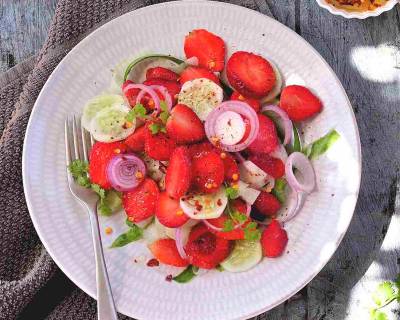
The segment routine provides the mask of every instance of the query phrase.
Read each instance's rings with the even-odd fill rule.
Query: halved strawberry
[[[89,173],[90,179],[92,183],[97,184],[101,187],[105,189],[110,189],[111,185],[107,177],[107,166],[112,157],[117,154],[121,153],[125,153],[127,151],[127,147],[123,142],[104,143],[100,142],[96,142],[93,146],[90,152],[89,159]]]
[[[150,79],[145,81],[144,80],[143,84],[148,85],[157,85],[164,86],[167,90],[169,93],[174,104],[176,103],[177,96],[181,90],[181,86],[178,82],[174,81],[170,81],[162,79]],[[162,95],[158,95],[163,99]]]
[[[136,105],[136,100],[138,93],[139,95],[140,89],[133,88],[135,89],[124,90],[128,84],[134,84],[134,82],[130,80],[126,80],[122,85],[122,90],[124,94],[124,95],[128,101],[128,102],[132,107]]]
[[[176,228],[181,226],[189,220],[188,216],[186,216],[180,207],[179,201],[169,196],[167,192],[162,192],[159,197],[158,203],[156,207],[156,216],[160,223],[165,226],[171,228]]]
[[[198,224],[191,230],[188,241],[184,248],[190,263],[191,264],[200,268],[209,269],[213,269],[229,255],[231,248],[230,242],[228,240],[220,238],[208,230],[208,228],[203,224]]]
[[[280,107],[287,112],[290,119],[294,121],[302,121],[307,119],[313,116],[318,113],[322,110],[322,104],[318,97],[315,96],[310,90],[305,87],[298,85],[293,85],[285,87],[282,91],[280,101]]]
[[[218,154],[218,149],[215,148],[211,143],[207,141],[208,142],[199,143],[191,145],[188,147],[191,158],[198,157],[205,153],[214,152]]]
[[[131,151],[136,152],[142,152],[145,150],[144,149],[146,130],[145,126],[140,126],[142,127],[137,128],[132,134],[125,139],[125,143]]]
[[[222,184],[224,179],[224,165],[221,158],[217,153],[213,152],[205,152],[198,156],[192,158],[192,185],[195,190],[200,192],[207,193],[212,193],[218,190]]]
[[[225,45],[223,40],[218,36],[204,29],[198,29],[190,32],[185,38],[184,44],[184,48],[185,54],[187,58],[197,57],[199,61],[199,65],[208,69],[212,71],[222,71],[224,67],[225,49]]]
[[[133,190],[128,192],[124,192],[122,198],[122,203],[129,220],[133,222],[139,222],[144,220],[154,215],[155,213],[156,206],[159,196],[159,190],[157,185],[151,178],[146,178],[140,185]]]
[[[227,77],[232,87],[244,96],[254,98],[261,98],[269,93],[274,86],[276,81],[276,77],[273,69],[269,62],[261,56],[251,53],[243,51],[237,51],[228,59],[226,70]]]
[[[270,193],[269,193],[262,191],[259,195],[254,204],[255,208],[259,211],[258,212],[266,216],[274,216],[278,212],[281,207],[281,203],[279,201],[275,196]]]
[[[149,128],[154,122],[150,122],[146,124],[145,141],[145,151],[148,156],[156,160],[164,161],[169,160],[172,153],[176,146],[175,141],[170,138],[164,133],[160,132],[153,134]]]
[[[250,106],[258,113],[261,107],[261,104],[259,100],[257,99],[245,97],[241,94],[238,92],[234,91],[231,96],[230,99],[233,100],[241,101],[246,103]]]
[[[285,175],[285,165],[281,159],[275,158],[265,154],[259,155],[261,154],[253,154],[255,155],[250,155],[249,160],[251,161],[264,171],[271,176],[276,179],[280,178]]]
[[[191,159],[187,147],[182,146],[176,148],[173,152],[171,156],[165,179],[166,191],[172,198],[178,199],[185,194],[188,190],[190,186],[191,178]]]
[[[181,257],[178,252],[175,240],[171,239],[159,239],[148,246],[150,250],[156,259],[161,263],[178,267],[184,267],[188,265],[188,262]]]
[[[227,240],[237,240],[244,239],[245,235],[243,229],[243,228],[238,228],[231,231],[223,232],[225,231],[217,231],[211,228],[209,228],[210,232],[214,233],[216,236]],[[218,218],[206,220],[208,221],[208,222],[216,227],[221,228],[225,227],[224,226],[225,221],[229,220],[230,219],[227,215],[223,215]],[[232,206],[237,210],[243,214],[246,214],[247,207],[245,203],[241,200],[237,199],[232,202]],[[243,227],[244,227],[250,222],[250,218],[248,221],[243,224]]]
[[[259,130],[258,134],[256,138],[248,147],[248,151],[255,154],[259,154],[270,153],[274,151],[279,145],[279,141],[275,125],[271,119],[264,115],[258,113],[259,125]]]
[[[200,141],[205,138],[205,133],[204,126],[194,111],[187,106],[183,104],[177,104],[173,109],[170,116],[167,121],[166,128],[168,135],[173,139],[179,144],[192,143]]]
[[[201,67],[193,66],[189,66],[181,73],[179,82],[180,81],[181,85],[188,81],[200,78],[206,78],[214,82],[220,86],[220,82],[218,77],[207,69]]]
[[[240,176],[238,165],[233,156],[226,152],[221,152],[220,155],[224,165],[224,175],[225,181],[230,182],[236,182],[239,180]]]
[[[272,258],[280,256],[283,252],[287,244],[288,240],[287,232],[282,228],[277,220],[273,220],[266,228],[262,233],[261,242],[264,256]]]
[[[163,67],[153,67],[155,68],[151,68],[147,69],[146,74],[146,80],[157,79],[172,81],[178,81],[179,75],[171,70]]]

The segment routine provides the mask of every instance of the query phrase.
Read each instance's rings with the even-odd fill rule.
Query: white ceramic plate
[[[360,143],[354,115],[343,87],[329,66],[311,46],[291,30],[274,20],[256,12],[237,6],[214,2],[197,2],[185,1],[155,5],[128,13],[104,25],[81,42],[65,57],[52,74],[43,88],[32,112],[25,139],[23,159],[24,186],[28,205],[36,230],[51,256],[69,278],[92,297],[96,296],[94,260],[88,218],[85,212],[73,199],[68,190],[65,173],[63,123],[67,115],[73,113],[79,114],[85,102],[108,87],[111,76],[110,70],[120,61],[137,54],[150,51],[183,56],[184,35],[194,28],[205,28],[221,36],[228,45],[228,54],[240,49],[256,52],[270,58],[276,63],[286,79],[302,81],[319,95],[324,104],[323,112],[304,127],[306,141],[311,141],[335,127],[342,137],[329,153],[314,163],[317,176],[317,191],[310,196],[300,214],[286,226],[290,238],[286,253],[280,259],[266,259],[254,269],[240,274],[212,271],[185,285],[165,281],[165,270],[147,267],[141,262],[150,256],[142,244],[133,244],[120,249],[106,249],[105,253],[118,311],[138,319],[212,320],[217,319],[244,319],[270,309],[284,301],[307,284],[327,262],[339,244],[351,220],[358,194],[360,179]],[[114,233],[110,236],[103,234],[103,241],[106,246],[125,228],[123,214],[110,219],[101,219],[102,229],[106,226],[114,227]],[[139,263],[134,263],[133,258],[139,258]]]

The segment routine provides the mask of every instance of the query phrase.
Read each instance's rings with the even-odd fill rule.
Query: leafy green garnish
[[[242,213],[237,210],[234,210],[231,212],[231,216],[232,218],[235,222],[240,223],[244,222],[248,219],[246,215]]]
[[[215,269],[219,271],[219,272],[223,272],[225,270],[221,265],[217,265]]]
[[[279,201],[280,203],[284,203],[286,200],[286,193],[285,191],[287,183],[285,179],[280,178],[275,180],[275,185],[271,192]]]
[[[376,306],[370,310],[370,320],[387,320],[388,318],[384,312],[379,309],[381,309],[396,300],[400,301],[400,273],[394,282],[388,281],[381,283],[373,293],[372,298]]]
[[[249,222],[244,228],[244,236],[245,240],[254,241],[259,240],[261,237],[261,233],[259,229],[257,229],[257,223],[255,222]]]
[[[192,280],[196,275],[194,272],[194,267],[191,265],[189,265],[186,269],[176,276],[172,278],[175,281],[179,283],[186,283]]]
[[[137,226],[133,224],[127,232],[123,233],[116,238],[113,242],[110,248],[115,248],[124,246],[130,243],[138,240],[142,238],[143,233],[142,229]]]
[[[230,187],[226,187],[228,188],[225,188],[225,193],[229,200],[230,199],[232,200],[238,198],[239,196],[239,192],[237,188]]]
[[[101,215],[110,215],[113,211],[108,203],[107,196],[108,192],[96,184],[91,184],[88,174],[88,162],[79,160],[74,160],[68,167],[69,170],[75,181],[81,186],[86,188],[91,189],[99,195],[100,200],[98,205],[98,209]]]
[[[132,228],[134,228],[136,226],[133,222],[128,219],[126,219],[126,225]]]
[[[290,154],[294,152],[302,152],[302,145],[300,137],[300,135],[296,126],[294,124],[293,127],[293,133],[291,143],[286,146],[286,151]]]
[[[161,112],[159,116],[159,117],[163,123],[165,125],[170,115],[168,108],[168,107],[165,101],[160,101],[160,106]]]
[[[234,224],[232,220],[230,219],[226,219],[228,220],[224,221],[223,227],[222,231],[225,232],[229,232],[233,230],[234,228]]]
[[[132,122],[137,118],[146,118],[146,115],[147,111],[143,105],[139,103],[138,103],[129,111],[126,117],[126,121],[131,122]]]
[[[304,148],[303,152],[307,157],[311,159],[315,159],[324,154],[340,137],[339,133],[335,130],[334,129],[330,131],[325,135]]]
[[[162,125],[158,123],[154,123],[150,124],[148,128],[149,128],[153,136],[154,135],[155,135],[159,133],[159,132],[166,133],[166,129],[165,126]]]

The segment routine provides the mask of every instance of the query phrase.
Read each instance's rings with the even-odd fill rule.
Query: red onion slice
[[[123,89],[124,95],[128,90],[133,89],[140,89],[141,91],[138,95],[136,100],[136,104],[140,103],[140,102],[143,97],[145,93],[149,94],[152,99],[153,99],[155,108],[153,115],[156,116],[160,111],[160,100],[155,90],[150,87],[143,84],[138,84],[130,83]]]
[[[259,129],[259,121],[256,112],[246,103],[239,101],[224,101],[210,113],[207,117],[205,124],[205,128],[206,134],[211,143],[218,146],[222,149],[229,152],[237,152],[243,150],[254,141],[258,133]],[[232,111],[237,113],[249,120],[250,124],[250,132],[247,138],[243,142],[233,145],[226,145],[218,141],[214,141],[219,138],[216,133],[216,122],[219,116],[226,111]]]
[[[146,172],[146,167],[143,161],[134,154],[118,154],[113,157],[108,164],[106,172],[109,180],[113,188],[118,191],[128,191],[132,190],[138,186],[143,180],[145,176]]]
[[[262,112],[270,111],[276,113],[281,119],[283,123],[284,133],[284,140],[283,144],[285,145],[289,144],[292,138],[293,125],[286,112],[278,106],[274,105],[267,105],[262,108],[261,111]]]
[[[205,225],[210,228],[218,232],[224,231],[223,230],[223,228],[214,226],[214,225],[207,220],[202,220]],[[246,215],[248,219],[250,216],[251,209],[251,205],[247,203],[246,204]],[[241,227],[246,221],[240,223],[235,225],[233,230],[235,230]],[[211,218],[210,220],[212,220]]]
[[[219,138],[221,144],[232,146],[240,142],[244,136],[246,129],[245,124],[241,115],[236,112],[230,111],[226,111],[219,114],[216,120],[214,128],[215,133]]]
[[[184,239],[183,233],[182,231],[182,227],[180,227],[175,229],[175,239],[178,252],[181,257],[186,260],[188,258],[186,253],[184,249],[184,245],[185,246],[188,239]]]
[[[282,216],[277,218],[282,222],[287,222],[291,220],[298,214],[304,203],[307,194],[303,192],[297,192],[293,190],[291,194],[291,198],[287,200],[290,202],[290,206],[287,210],[287,212]]]
[[[168,91],[166,87],[159,85],[151,85],[150,87],[154,89],[159,91],[163,96],[168,108],[168,111],[171,111],[172,109],[172,105],[173,105],[172,101],[171,96]]]
[[[307,157],[303,153],[297,152],[293,152],[288,158],[285,165],[285,172],[287,180],[289,185],[294,191],[299,192],[311,193],[315,187],[315,175],[313,167],[311,163]],[[295,167],[299,173],[297,178],[293,171]]]

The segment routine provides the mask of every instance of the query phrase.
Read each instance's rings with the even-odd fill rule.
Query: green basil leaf
[[[280,203],[284,203],[286,200],[286,193],[285,191],[287,183],[285,179],[280,178],[275,180],[275,185],[272,191],[271,192],[279,201]]]
[[[177,276],[173,277],[173,280],[179,283],[186,283],[192,280],[196,275],[194,272],[193,268],[195,268],[191,265],[189,265],[186,269],[179,274]]]
[[[115,248],[124,246],[130,243],[138,240],[141,239],[143,233],[142,229],[135,225],[133,225],[128,231],[118,236],[113,242],[110,248]]]
[[[340,137],[339,133],[335,130],[332,130],[328,132],[328,133],[311,144],[305,149],[305,154],[311,159],[315,159],[327,152],[328,150]]]

